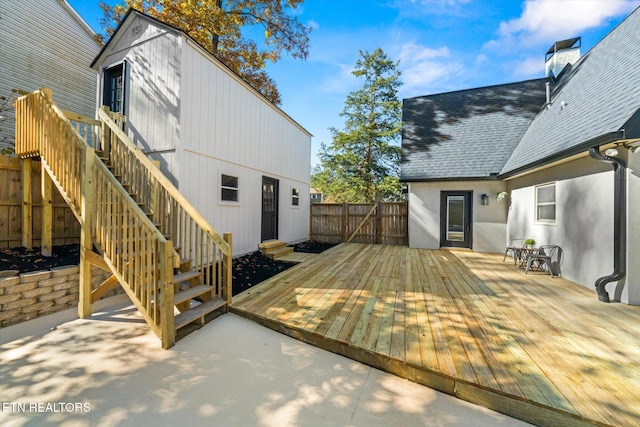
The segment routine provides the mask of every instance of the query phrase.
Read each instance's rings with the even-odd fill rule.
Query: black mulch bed
[[[337,245],[339,243],[328,243],[313,241],[307,241],[293,245],[295,252],[314,253],[320,253],[331,248],[332,247]]]
[[[236,295],[269,278],[297,264],[295,263],[272,260],[258,251],[233,259],[233,268],[232,295]]]
[[[0,249],[0,271],[7,270],[17,270],[22,273],[45,270],[60,266],[79,265],[79,245],[75,244],[70,245],[56,246],[52,248],[53,255],[50,257],[45,257],[41,255],[40,248],[27,249],[22,247],[7,249],[6,248]]]
[[[45,257],[41,255],[39,247],[29,250],[24,248],[0,249],[0,270],[17,270],[21,273],[45,270],[60,266],[73,265],[79,265],[79,245],[65,245],[53,247],[53,257]],[[232,294],[235,295],[295,265],[295,263],[272,260],[259,252],[255,252],[233,259],[233,271]],[[294,245],[295,252],[319,253],[336,245],[337,244],[308,241]]]

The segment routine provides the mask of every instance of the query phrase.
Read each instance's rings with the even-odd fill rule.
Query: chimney
[[[576,63],[580,57],[581,37],[573,38],[556,42],[550,47],[545,56],[545,75],[556,81],[560,78],[567,65]]]

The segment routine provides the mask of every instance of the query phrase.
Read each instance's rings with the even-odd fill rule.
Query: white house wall
[[[505,183],[497,181],[466,181],[464,182],[445,182],[409,183],[409,245],[413,248],[440,249],[441,222],[440,209],[441,191],[473,191],[472,200],[472,250],[480,252],[504,252],[506,240],[506,216],[508,200],[498,202],[496,198],[497,194],[507,189]],[[489,205],[481,205],[481,194],[487,194],[489,198]]]
[[[184,41],[180,35],[139,16],[128,26],[118,33],[118,39],[112,41],[99,67],[101,78],[104,70],[123,61],[127,63],[125,114],[127,118],[126,129],[127,133],[138,146],[153,159],[160,160],[163,172],[179,187],[178,178],[180,168],[178,147],[180,139],[180,74],[181,48]],[[101,105],[103,84],[101,79],[99,87],[99,99]]]
[[[227,70],[215,63],[197,47],[188,42],[183,50],[181,107],[181,155],[184,160],[179,176],[181,190],[219,232],[234,232],[234,255],[256,250],[260,241],[262,176],[279,179],[279,239],[290,242],[307,239],[309,230],[310,157],[311,136],[290,118],[241,82]],[[222,173],[239,177],[239,204],[220,203],[219,182]],[[291,207],[291,188],[300,189],[300,207]]]
[[[229,232],[233,233],[233,250],[234,256],[256,251],[260,241],[261,231],[262,171],[223,161],[190,151],[185,151],[182,155],[189,167],[183,168],[181,192],[212,225],[220,233]],[[279,180],[279,216],[278,227],[280,240],[293,243],[308,239],[309,222],[309,185],[278,174],[269,174],[268,176]],[[220,186],[221,173],[239,177],[239,203],[221,201]],[[292,187],[300,189],[299,206],[292,206],[290,194]]]
[[[90,67],[91,62],[100,50],[100,46],[84,23],[79,22],[79,18],[58,0],[0,0],[0,96],[10,97],[12,89],[32,91],[45,87],[51,88],[55,102],[63,109],[94,117],[95,111],[96,73]],[[6,147],[2,143],[4,137],[14,138],[14,113],[11,109],[6,115],[6,119],[0,123],[0,149]]]
[[[563,277],[593,290],[596,279],[613,273],[613,194],[614,178],[611,166],[587,157],[572,162],[509,181],[511,201],[508,217],[507,235],[511,238],[532,238],[536,240],[537,245],[552,244],[562,247],[564,254],[564,261],[561,268]],[[556,223],[551,225],[535,223],[535,185],[556,182]],[[612,291],[614,285],[608,285],[607,290]]]
[[[619,296],[622,301],[627,301],[629,304],[640,305],[640,196],[640,151],[636,154],[629,153],[627,161],[628,168],[627,179],[627,190],[628,196],[627,201],[627,261],[626,263],[627,271],[624,288]]]

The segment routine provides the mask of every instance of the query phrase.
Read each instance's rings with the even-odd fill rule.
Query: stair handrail
[[[180,192],[174,185],[131,140],[119,127],[104,108],[98,111],[99,117],[120,140],[135,156],[140,163],[145,166],[147,170],[160,185],[166,189],[169,193],[188,213],[195,221],[198,226],[202,228],[219,247],[225,255],[231,255],[231,247],[208,222],[191,204]]]
[[[16,153],[22,157],[40,156],[43,167],[83,225],[87,226],[93,242],[102,249],[105,262],[153,330],[162,339],[163,347],[170,348],[175,342],[175,334],[173,310],[173,254],[170,243],[159,231],[125,189],[98,158],[94,149],[88,146],[62,110],[51,99],[51,91],[44,88],[16,99]],[[83,218],[81,206],[89,204],[86,198],[93,199],[101,209],[93,209]],[[87,248],[81,245],[81,263]],[[146,232],[146,242],[138,238]],[[81,289],[91,285],[81,283]],[[109,228],[108,223],[116,223]]]

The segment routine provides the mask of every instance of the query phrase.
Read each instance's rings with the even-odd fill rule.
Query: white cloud
[[[306,26],[312,29],[313,30],[320,28],[320,24],[317,21],[313,20],[309,20]]]
[[[487,55],[483,54],[479,54],[476,58],[474,63],[477,65],[481,64],[487,61],[488,59]]]
[[[337,74],[329,76],[321,85],[321,92],[328,93],[346,93],[351,90],[356,82],[356,78],[352,73],[354,69],[354,65],[337,64],[333,64],[340,68]]]
[[[535,78],[544,75],[545,68],[542,60],[541,62],[539,55],[527,58],[523,60],[516,62],[513,67],[514,71],[514,75],[525,78]]]
[[[443,47],[434,49],[413,43],[406,43],[400,47],[398,56],[400,60],[400,69],[402,72],[401,80],[403,81],[402,92],[414,95],[423,91],[432,91],[439,87],[443,81],[462,70],[463,66],[461,62],[451,59],[451,53],[448,47]]]
[[[604,25],[609,19],[627,14],[640,4],[640,0],[592,0],[588,1],[582,0],[525,0],[522,16],[517,18],[502,22],[498,32],[500,39],[497,44],[508,43],[516,38],[521,42],[529,43],[552,42],[561,39],[575,36],[586,30]],[[493,40],[484,46],[489,48],[497,42]]]

